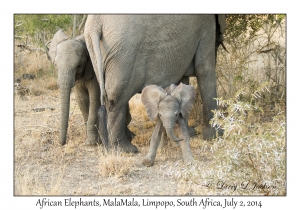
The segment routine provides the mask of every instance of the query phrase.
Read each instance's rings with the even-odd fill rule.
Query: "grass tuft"
[[[98,152],[99,158],[99,174],[105,177],[119,177],[126,176],[130,171],[130,170],[134,165],[134,157],[131,157],[125,154],[117,152],[113,152],[106,154],[105,154],[99,148]]]

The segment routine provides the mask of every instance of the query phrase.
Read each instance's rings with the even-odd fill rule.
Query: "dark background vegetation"
[[[224,39],[224,43],[231,53],[226,54],[224,50],[219,49],[218,64],[217,72],[220,89],[219,96],[230,96],[242,87],[246,86],[254,90],[263,82],[268,81],[274,95],[275,93],[278,100],[285,100],[285,93],[286,89],[285,82],[286,78],[285,69],[285,57],[286,53],[285,48],[285,42],[280,42],[278,38],[285,39],[285,14],[228,14],[226,17],[226,30]],[[61,28],[72,38],[83,33],[84,25],[87,15],[53,15],[25,15],[22,14],[14,16],[14,24],[15,44],[17,47],[15,51],[16,54],[26,50],[28,53],[38,51],[42,52],[57,30]],[[249,68],[253,67],[250,65],[263,57],[267,63],[257,66],[260,77],[254,79],[252,74],[257,74],[254,69],[250,72]],[[49,70],[53,72],[49,61],[48,69],[38,70],[45,74]],[[20,70],[17,64],[15,67],[15,74]],[[261,58],[257,58],[259,53]],[[230,83],[229,87],[225,87]]]

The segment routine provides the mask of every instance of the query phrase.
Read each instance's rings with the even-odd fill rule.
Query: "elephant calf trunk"
[[[184,139],[182,138],[177,138],[174,133],[174,129],[172,128],[166,128],[166,132],[168,137],[172,140],[176,142],[182,141]]]
[[[69,85],[64,85],[66,86],[60,85],[60,95],[61,109],[60,128],[60,139],[61,145],[64,145],[66,142],[68,126],[69,115],[70,101],[71,86]]]

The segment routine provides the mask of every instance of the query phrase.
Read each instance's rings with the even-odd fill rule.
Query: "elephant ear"
[[[178,85],[172,84],[171,85],[166,87],[165,90],[168,94],[171,94],[173,91],[177,86]]]
[[[85,81],[86,81],[92,78],[94,70],[92,65],[91,61],[86,45],[84,34],[82,34],[78,36],[73,39],[80,42],[82,42],[82,44],[84,44],[85,49],[87,57],[87,61],[85,69],[84,76]]]
[[[164,98],[167,94],[167,92],[162,88],[155,85],[148,85],[150,86],[146,86],[142,91],[141,96],[142,103],[145,105],[147,114],[150,120],[153,121],[157,117],[158,113],[158,105],[161,99]]]
[[[184,119],[187,117],[191,110],[196,98],[196,93],[194,87],[182,83],[176,87],[171,94],[172,95],[177,98],[180,102],[180,110],[182,115]]]
[[[92,63],[90,57],[88,56],[86,65],[84,75],[84,80],[87,81],[91,79],[94,74],[94,71]]]
[[[67,40],[68,38],[68,36],[64,33],[63,32],[61,28],[59,31],[57,31],[52,40],[50,44],[49,51],[49,53],[51,60],[52,63],[55,63],[56,49],[57,51],[57,45],[63,41]]]

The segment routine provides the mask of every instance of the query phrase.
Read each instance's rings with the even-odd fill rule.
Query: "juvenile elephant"
[[[95,126],[98,122],[97,113],[100,106],[100,99],[99,101],[100,91],[99,84],[95,75],[91,61],[86,47],[85,40],[83,35],[79,36],[72,40],[70,40],[66,34],[61,30],[58,30],[51,41],[48,53],[51,59],[51,61],[55,66],[58,71],[58,84],[60,88],[61,115],[60,120],[60,141],[63,146],[66,142],[66,137],[68,125],[71,89],[75,87],[76,100],[86,123],[87,135],[86,144],[95,144],[99,141],[97,127]]]
[[[76,99],[86,124],[87,134],[86,144],[95,144],[100,142],[97,128],[98,120],[97,114],[100,106],[100,89],[91,61],[86,45],[84,35],[77,36],[74,40],[70,40],[66,34],[60,29],[54,36],[50,44],[49,51],[47,51],[52,63],[53,63],[58,71],[58,84],[60,88],[61,113],[60,124],[60,141],[63,146],[66,142],[66,137],[68,125],[71,90],[74,86]],[[129,110],[129,106],[127,103],[126,121],[126,125],[130,124],[131,118]],[[126,127],[126,137],[131,141],[134,134]]]
[[[156,124],[151,138],[150,144],[150,148],[146,157],[143,161],[144,166],[153,166],[155,157],[157,149],[163,136],[163,132],[166,132],[168,137],[175,142],[179,141],[182,151],[184,163],[187,164],[194,160],[191,153],[189,143],[190,143],[188,131],[187,126],[188,115],[192,107],[196,97],[196,92],[192,86],[186,85],[181,83],[181,84],[177,86],[173,84],[165,89],[162,88],[155,85],[146,86],[143,90],[141,95],[141,99],[146,108],[149,119],[153,121],[157,118]],[[179,139],[174,134],[174,127],[179,124]]]
[[[203,119],[202,134],[205,139],[215,138],[216,134],[216,130],[208,123],[213,116],[212,110],[217,109],[217,104],[215,98],[217,98],[216,86],[215,59],[217,48],[222,38],[225,26],[225,16],[223,15],[204,14],[206,15],[89,15],[86,22],[84,32],[87,46],[97,78],[99,82],[101,91],[101,108],[99,113],[107,114],[107,131],[110,143],[115,146],[126,152],[137,152],[137,147],[130,143],[126,137],[124,123],[126,115],[126,104],[134,94],[139,92],[148,85],[156,85],[164,87],[177,83],[181,78],[186,77],[196,76],[203,104]]]

